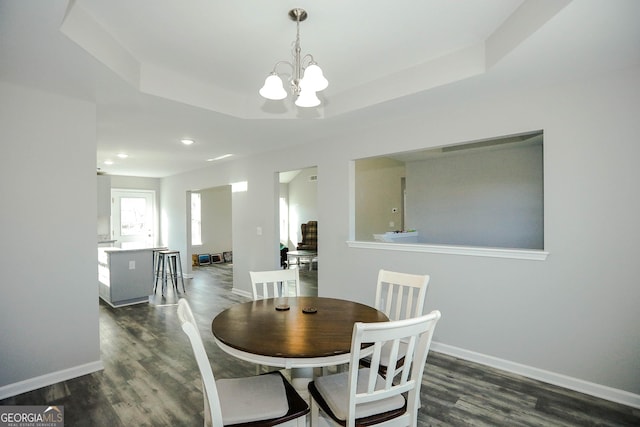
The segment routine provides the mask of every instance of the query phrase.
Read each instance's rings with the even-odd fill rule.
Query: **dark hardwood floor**
[[[198,426],[203,424],[203,403],[199,374],[191,348],[178,323],[175,305],[177,298],[170,289],[165,298],[154,296],[149,304],[142,304],[114,309],[100,302],[100,325],[102,358],[105,367],[103,371],[49,386],[0,401],[0,405],[64,405],[66,426]],[[431,351],[425,371],[422,389],[422,406],[418,420],[420,426],[640,426],[640,410],[599,399],[437,353]],[[195,269],[193,279],[185,281],[186,293],[203,336],[216,378],[255,375],[255,367],[225,354],[216,347],[210,332],[210,324],[215,315],[229,306],[249,299],[231,293],[231,264],[222,264]],[[309,272],[303,269],[301,275],[303,294],[317,294],[317,270]]]

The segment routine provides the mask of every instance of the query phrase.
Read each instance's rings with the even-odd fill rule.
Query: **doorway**
[[[318,220],[317,207],[317,166],[303,169],[281,172],[279,174],[279,210],[278,214],[279,222],[279,238],[282,260],[286,261],[287,255],[281,250],[296,251],[302,241],[302,234],[301,225],[309,222]],[[317,296],[317,279],[319,268],[319,260],[317,256],[313,258],[297,258],[297,261],[304,260],[308,264],[295,264],[290,266],[285,261],[283,268],[300,268],[301,291],[303,295]]]
[[[155,238],[155,223],[154,219],[155,195],[155,191],[111,189],[112,203],[112,238],[118,242],[118,246],[124,249],[150,248],[154,246]]]
[[[232,259],[233,238],[232,233],[232,185],[224,185],[205,189],[192,190],[187,193],[189,206],[188,215],[190,220],[187,227],[188,257],[192,259],[192,266],[202,266],[220,263],[230,263]]]

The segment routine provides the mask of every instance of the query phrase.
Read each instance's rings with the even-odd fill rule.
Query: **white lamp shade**
[[[328,87],[328,81],[323,75],[321,68],[316,64],[311,64],[305,69],[303,78],[302,80],[309,84],[316,92],[324,90]]]
[[[308,88],[303,87],[302,85],[302,89],[298,97],[295,102],[295,105],[299,107],[315,107],[320,105],[321,101],[317,96],[315,91]]]
[[[283,83],[280,77],[275,74],[270,74],[265,80],[264,86],[260,89],[259,94],[267,99],[274,100],[281,100],[287,97],[287,92],[284,90]]]

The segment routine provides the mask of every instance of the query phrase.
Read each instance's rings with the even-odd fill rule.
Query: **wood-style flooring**
[[[100,332],[102,359],[105,367],[103,371],[59,383],[0,401],[0,405],[64,405],[65,426],[203,426],[203,401],[199,374],[189,342],[179,326],[176,311],[177,296],[170,289],[165,298],[154,296],[149,303],[114,309],[100,302]],[[431,351],[423,379],[421,408],[418,421],[420,426],[640,426],[640,410],[592,397]],[[231,293],[232,276],[230,263],[194,269],[194,279],[185,280],[186,294],[198,323],[216,378],[224,378],[255,375],[255,367],[225,354],[216,347],[210,332],[210,324],[215,315],[231,305],[249,300]],[[303,294],[317,294],[317,271],[300,270]]]

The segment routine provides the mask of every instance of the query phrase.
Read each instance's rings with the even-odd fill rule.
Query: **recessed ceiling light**
[[[181,142],[185,145],[190,145],[194,143],[195,141],[192,139],[181,139]]]
[[[106,160],[105,159],[104,164],[108,165],[112,165],[113,163],[113,161],[111,160]]]
[[[124,159],[128,157],[128,154],[124,153],[120,153],[116,155],[118,156],[117,157]]]
[[[215,161],[230,157],[233,155],[231,154],[226,154],[213,158],[207,159],[208,162]]]

